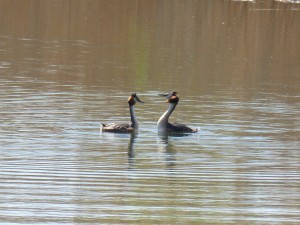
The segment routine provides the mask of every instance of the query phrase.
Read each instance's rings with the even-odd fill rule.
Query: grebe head
[[[136,102],[139,102],[144,103],[144,102],[140,100],[138,96],[137,97],[136,92],[133,92],[128,99],[128,104],[131,105],[135,105]]]
[[[175,95],[171,95],[167,100],[166,102],[168,103],[172,103],[177,104],[179,101],[179,97]]]
[[[167,98],[167,101],[165,102],[170,103],[176,103],[176,105],[179,101],[179,97],[177,96],[177,92],[175,91],[171,91],[173,92],[161,94],[159,95],[163,96]]]
[[[176,96],[177,92],[175,91],[171,91],[173,92],[159,94],[159,95],[167,98],[168,99],[172,96]]]

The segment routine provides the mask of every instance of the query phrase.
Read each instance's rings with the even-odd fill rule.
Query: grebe
[[[165,97],[169,100],[165,101],[169,103],[169,107],[168,108],[165,112],[160,118],[157,123],[158,128],[158,132],[166,132],[185,133],[193,133],[198,132],[198,129],[194,129],[187,126],[183,124],[179,123],[176,122],[172,124],[167,121],[174,110],[179,101],[179,97],[176,94],[178,93],[174,91],[173,92],[165,94],[160,94],[160,95]]]
[[[103,124],[102,122],[102,131],[108,132],[125,133],[129,133],[136,132],[138,129],[138,122],[135,113],[134,106],[136,102],[138,102],[145,103],[139,99],[135,92],[129,96],[128,101],[130,112],[131,119],[131,123],[119,123]]]

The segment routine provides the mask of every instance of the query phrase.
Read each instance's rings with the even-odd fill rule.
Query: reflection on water
[[[128,146],[128,155],[129,159],[134,158],[135,153],[134,152],[134,146],[135,140],[137,137],[137,133],[132,133],[131,132],[129,141]]]
[[[300,224],[300,181],[299,128],[300,122],[299,63],[299,4],[273,1],[60,1],[0,1],[0,109],[0,224],[250,224]],[[166,108],[166,103],[156,95],[173,90],[179,91],[180,105],[172,115],[171,121],[183,122],[193,127],[200,127],[200,133],[185,135],[158,135],[156,125],[157,121]],[[135,90],[146,103],[136,109],[140,124],[139,134],[99,133],[100,122],[129,120],[127,97]]]
[[[130,134],[130,138],[128,144],[128,160],[129,168],[132,168],[134,166],[135,162],[134,160],[135,156],[135,150],[134,146],[138,135],[139,134],[135,133],[136,132]]]
[[[164,154],[166,165],[167,166],[175,166],[176,164],[176,150],[169,141],[169,135],[167,134],[159,134],[158,137],[158,148],[160,153],[163,154]]]

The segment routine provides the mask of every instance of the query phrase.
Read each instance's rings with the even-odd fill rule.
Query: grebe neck
[[[130,113],[132,125],[133,128],[136,129],[138,128],[138,123],[135,113],[134,105],[129,104]]]
[[[167,128],[168,120],[170,116],[174,110],[177,104],[178,103],[169,103],[169,107],[168,108],[165,112],[160,118],[158,121],[157,126],[158,124],[158,132],[166,132],[167,130]]]

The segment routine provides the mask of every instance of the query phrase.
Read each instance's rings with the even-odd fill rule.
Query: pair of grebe
[[[173,91],[173,92],[165,94],[159,94],[162,96],[167,98],[167,103],[169,103],[169,107],[168,108],[163,114],[160,118],[157,123],[159,133],[167,133],[171,132],[176,133],[194,133],[198,131],[198,129],[194,129],[180,123],[174,123],[172,124],[168,122],[168,120],[170,116],[176,107],[179,101],[179,97],[177,96],[177,92]],[[129,96],[128,101],[131,119],[131,123],[118,123],[106,124],[102,124],[102,131],[110,132],[123,133],[129,133],[136,132],[138,129],[138,122],[135,114],[134,105],[138,102],[144,103],[138,97],[136,94],[137,93],[133,93]]]

